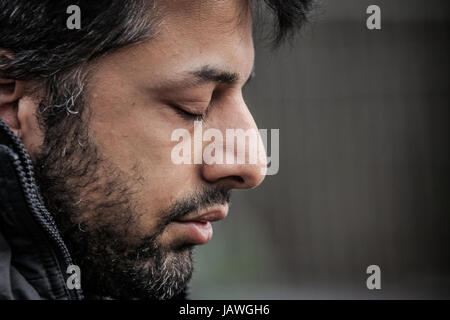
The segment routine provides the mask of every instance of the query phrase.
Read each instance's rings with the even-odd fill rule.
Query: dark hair
[[[76,65],[84,63],[102,54],[152,37],[156,31],[160,18],[154,0],[98,0],[94,1],[78,0],[42,0],[38,1],[20,0],[0,0],[0,49],[5,49],[14,54],[13,58],[0,57],[0,72],[7,77],[17,79],[46,78],[68,69]],[[311,6],[311,0],[257,0],[258,4],[263,1],[274,14],[274,43],[280,43],[285,36],[301,26],[306,19],[306,14]],[[82,11],[82,28],[70,30],[66,27],[66,10],[68,6],[73,4],[78,5]]]
[[[0,72],[7,77],[17,79],[46,78],[77,65],[82,64],[104,53],[151,37],[157,22],[157,15],[150,10],[153,1],[143,0],[119,1],[115,0],[111,1],[99,0],[94,1],[54,0],[29,1],[25,0],[0,0],[0,48],[9,51],[14,55],[12,59],[0,58]],[[75,4],[81,8],[82,28],[69,30],[66,25],[66,20],[69,15],[66,12],[68,6]]]
[[[80,0],[42,0],[38,1],[20,0],[0,0],[0,48],[12,55],[0,54],[0,75],[11,79],[24,80],[39,79],[46,97],[39,111],[51,109],[53,116],[59,109],[70,113],[79,111],[74,109],[83,97],[82,93],[86,75],[83,71],[86,64],[94,58],[122,47],[152,38],[157,31],[158,25],[162,18],[155,0],[98,0],[94,1]],[[272,27],[274,44],[279,44],[283,39],[301,26],[306,19],[307,12],[311,7],[312,0],[256,0],[253,4],[257,7],[264,3],[272,14],[274,26]],[[67,9],[69,5],[78,5],[81,10],[82,28],[69,30],[66,25]],[[55,123],[59,121],[56,117],[47,117],[45,127],[51,126],[50,120]],[[248,6],[253,3],[248,0]]]

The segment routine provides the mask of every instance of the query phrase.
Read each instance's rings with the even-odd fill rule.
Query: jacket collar
[[[73,264],[68,250],[60,234],[52,216],[46,209],[34,177],[32,163],[28,154],[21,142],[0,118],[0,299],[83,299],[82,290],[73,289],[69,290],[66,284],[67,278],[71,275],[66,273],[67,267]]]

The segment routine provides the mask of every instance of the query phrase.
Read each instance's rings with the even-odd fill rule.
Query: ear
[[[2,119],[17,136],[21,127],[18,115],[18,106],[19,100],[23,97],[24,93],[24,82],[6,78],[0,74],[0,116]]]

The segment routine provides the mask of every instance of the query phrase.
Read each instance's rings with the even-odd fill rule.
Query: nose
[[[212,165],[204,165],[203,174],[204,179],[211,183],[219,183],[225,186],[229,189],[248,189],[257,187],[264,180],[265,174],[261,172],[265,171],[262,165],[245,164],[241,165],[227,164],[218,165],[214,164]]]
[[[210,183],[219,183],[230,189],[248,189],[257,187],[264,180],[267,169],[266,152],[254,120],[243,99],[238,103],[233,106],[229,105],[223,113],[219,112],[216,116],[217,121],[213,121],[215,125],[219,126],[223,136],[223,163],[219,163],[203,164],[201,169],[203,178]]]

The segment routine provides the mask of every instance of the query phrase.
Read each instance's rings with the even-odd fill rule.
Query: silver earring
[[[20,140],[21,134],[21,133],[20,129],[18,129],[17,134],[17,135]]]

